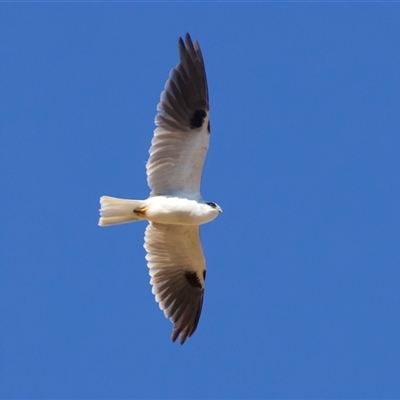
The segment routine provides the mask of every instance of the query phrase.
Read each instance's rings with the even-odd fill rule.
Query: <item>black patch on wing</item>
[[[203,273],[203,280],[207,279],[206,278],[206,270],[204,270]]]
[[[192,287],[197,288],[201,288],[202,286],[196,272],[185,272],[185,277],[187,281]]]
[[[210,134],[210,121],[208,121],[207,129]]]
[[[190,120],[190,125],[191,129],[199,128],[203,125],[205,117],[206,117],[206,113],[204,110],[200,109],[196,109],[193,114]]]

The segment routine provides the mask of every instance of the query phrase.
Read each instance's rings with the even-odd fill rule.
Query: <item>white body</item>
[[[149,208],[146,212],[146,216],[149,221],[167,224],[192,225],[200,225],[211,221],[217,217],[220,211],[212,208],[202,200],[199,201],[186,198],[169,196],[154,196],[156,197],[151,197],[144,201],[143,206]]]
[[[188,225],[193,225],[197,226],[211,221],[217,217],[220,213],[219,208],[212,208],[201,199],[197,200],[173,196],[154,196],[142,201],[138,200],[121,199],[107,196],[102,196],[100,200],[101,204],[101,217],[99,221],[100,226],[114,225],[142,220],[165,224]],[[143,214],[134,212],[138,209],[143,209]]]

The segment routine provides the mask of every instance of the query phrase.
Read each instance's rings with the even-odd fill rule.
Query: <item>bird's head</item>
[[[218,211],[218,213],[222,213],[222,210],[216,203],[210,202],[205,203],[207,204],[212,208]]]

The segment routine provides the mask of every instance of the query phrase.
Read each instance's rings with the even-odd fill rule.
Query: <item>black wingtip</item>
[[[181,334],[183,333],[178,329],[174,329],[172,333],[171,338],[172,343],[174,343],[179,336],[180,334],[180,337],[179,344],[182,345],[185,343],[187,337],[189,337],[185,334]]]
[[[187,32],[185,36],[185,39],[186,43],[192,43],[192,40],[190,34]]]
[[[196,51],[199,51],[200,47],[199,48],[199,43],[196,41],[193,42],[193,41],[189,33],[187,32],[185,35],[184,39],[181,37],[179,37],[178,42],[179,47],[185,49],[192,49]]]

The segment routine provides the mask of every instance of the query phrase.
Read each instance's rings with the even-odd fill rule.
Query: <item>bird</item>
[[[105,196],[100,197],[100,213],[99,226],[107,226],[144,220],[148,222],[144,238],[144,245],[152,292],[160,308],[173,325],[171,339],[174,343],[178,337],[182,346],[188,337],[193,335],[198,325],[203,303],[206,269],[206,265],[200,240],[199,226],[213,220],[223,211],[218,204],[204,200],[200,193],[202,172],[210,138],[209,100],[206,73],[202,53],[198,42],[191,39],[188,32],[184,39],[178,38],[179,62],[171,71],[160,96],[155,119],[155,128],[149,151],[149,158],[146,165],[147,181],[151,191],[149,197],[144,200],[134,200]]]

